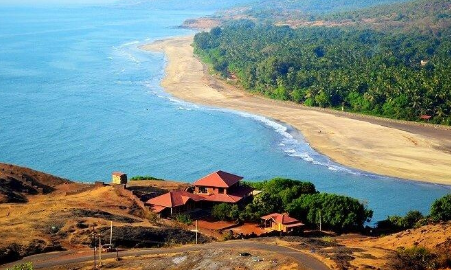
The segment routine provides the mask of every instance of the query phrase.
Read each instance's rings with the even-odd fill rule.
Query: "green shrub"
[[[231,205],[226,203],[220,203],[222,204],[215,205],[212,210],[212,216],[220,220],[238,220],[239,218],[240,211],[238,205],[234,204],[235,205]]]
[[[181,223],[189,225],[192,224],[192,221],[189,215],[185,214],[177,214],[175,217],[176,220]]]
[[[26,263],[15,265],[11,268],[7,268],[7,270],[33,270],[33,266],[31,262],[27,262],[29,263]]]
[[[147,180],[164,181],[164,179],[156,178],[152,176],[148,175],[143,175],[145,176],[135,176],[130,179],[132,181]]]
[[[451,194],[449,194],[437,200],[432,204],[431,208],[431,212],[430,217],[435,221],[446,221],[451,220]]]
[[[377,222],[377,227],[380,229],[388,230],[394,232],[395,232],[416,227],[421,226],[425,220],[424,217],[421,212],[414,210],[416,211],[409,211],[404,217],[398,216],[390,216],[385,220],[384,220]]]
[[[438,260],[438,256],[427,249],[423,247],[418,247],[416,246],[411,248],[398,248],[397,252],[398,260],[395,266],[396,269],[413,270],[420,270],[437,269],[441,266]]]

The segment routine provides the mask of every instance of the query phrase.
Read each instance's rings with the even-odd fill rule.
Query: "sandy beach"
[[[357,115],[348,115],[341,113],[308,108],[291,102],[276,101],[248,93],[213,77],[207,74],[205,66],[193,55],[193,49],[191,45],[193,37],[177,37],[159,41],[141,47],[142,49],[155,52],[164,52],[167,58],[166,75],[161,84],[167,92],[178,98],[194,103],[242,111],[271,118],[287,123],[300,131],[311,146],[317,151],[346,166],[373,173],[413,180],[442,184],[451,185],[451,130],[385,120],[361,117]]]

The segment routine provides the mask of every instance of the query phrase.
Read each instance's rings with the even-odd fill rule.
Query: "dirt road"
[[[271,252],[279,254],[293,258],[299,265],[301,269],[327,270],[329,268],[324,264],[312,256],[290,248],[282,246],[249,240],[233,240],[235,241],[220,242],[198,245],[193,245],[171,248],[138,249],[122,251],[118,255],[122,257],[129,256],[134,256],[154,254],[163,254],[185,252],[195,251],[218,248],[238,250],[259,250]],[[62,266],[75,263],[80,263],[92,261],[93,259],[92,251],[85,250],[87,251],[78,253],[71,251],[46,253],[27,257],[15,263],[2,266],[5,267],[10,267],[15,264],[28,262],[32,262],[35,269],[44,269],[55,266]],[[116,257],[116,253],[102,254],[102,259],[112,258]]]

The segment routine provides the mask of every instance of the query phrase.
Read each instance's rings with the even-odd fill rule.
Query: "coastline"
[[[274,119],[288,124],[300,132],[315,151],[325,155],[338,163],[348,167],[376,174],[431,183],[446,185],[451,185],[451,153],[450,149],[451,141],[451,131],[435,129],[431,127],[421,127],[417,125],[405,125],[352,115],[348,116],[342,113],[332,113],[328,111],[312,108],[307,108],[291,102],[273,100],[249,93],[227,84],[207,74],[205,66],[193,55],[193,49],[191,45],[193,36],[186,37],[175,37],[157,41],[140,47],[144,50],[165,53],[167,60],[164,78],[161,83],[162,87],[173,96],[193,103],[241,111]]]

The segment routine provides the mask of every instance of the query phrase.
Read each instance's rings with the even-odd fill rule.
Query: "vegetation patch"
[[[192,224],[192,220],[188,214],[183,214],[184,213],[180,214],[177,214],[175,217],[176,220],[181,223],[189,225]]]
[[[421,212],[415,210],[413,211],[409,211],[404,217],[398,216],[390,216],[385,220],[377,222],[377,228],[380,230],[384,230],[390,232],[397,232],[408,229],[421,226],[425,218]]]
[[[166,181],[163,179],[157,178],[149,175],[146,175],[142,176],[133,176],[130,180],[132,181],[147,180],[162,181]]]
[[[371,219],[373,212],[365,207],[362,203],[355,199],[349,197],[318,192],[312,183],[282,178],[275,178],[271,180],[260,182],[245,182],[244,184],[251,186],[261,192],[255,196],[251,202],[243,206],[224,204],[220,204],[213,207],[212,214],[215,218],[222,220],[237,221],[245,221],[260,222],[260,218],[265,215],[276,212],[281,213],[287,212],[293,217],[301,221],[309,227],[317,228],[318,224],[321,222],[324,229],[330,229],[338,232],[357,231],[363,229],[363,224]]]
[[[205,32],[197,34],[194,39],[195,52],[219,74],[225,78],[237,78],[238,83],[248,91],[257,92],[274,99],[288,100],[308,106],[325,107],[404,120],[421,121],[425,119],[436,124],[451,125],[451,94],[448,90],[451,86],[451,27],[446,27],[425,33],[407,30],[398,32],[382,31],[352,27],[305,27],[294,29],[287,26],[280,26],[257,24],[251,21],[235,21],[221,28],[213,28],[209,33]]]
[[[451,266],[451,258],[449,254],[440,256],[433,252],[423,247],[414,246],[410,248],[399,248],[397,251],[397,260],[394,264],[394,269],[417,270],[442,269]]]

